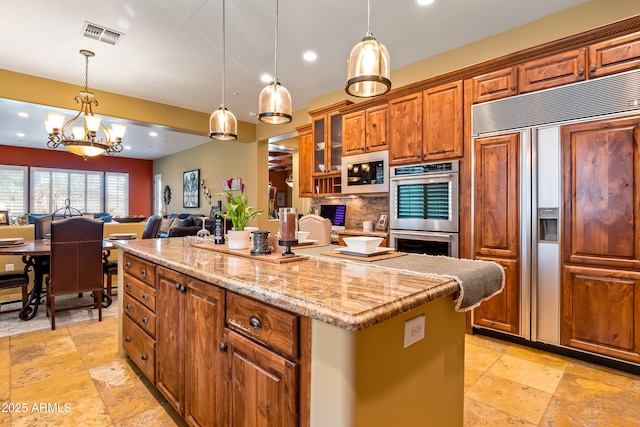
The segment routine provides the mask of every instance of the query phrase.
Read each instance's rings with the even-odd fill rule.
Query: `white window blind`
[[[51,213],[64,207],[66,198],[70,200],[70,206],[83,212],[103,212],[103,172],[95,171],[80,171],[40,168],[31,168],[31,213]]]
[[[0,199],[0,210],[7,210],[10,218],[24,215],[27,210],[27,175],[28,169],[27,167],[0,165]]]
[[[113,217],[124,217],[128,216],[128,209],[129,203],[128,199],[129,189],[129,176],[125,173],[105,173],[106,189],[106,212],[110,213]]]

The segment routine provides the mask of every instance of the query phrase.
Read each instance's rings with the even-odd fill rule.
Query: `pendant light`
[[[291,97],[287,89],[280,84],[277,77],[277,57],[278,35],[278,0],[276,0],[275,38],[275,49],[274,72],[273,81],[261,91],[259,98],[259,112],[258,117],[260,121],[269,124],[285,124],[291,122],[292,118],[291,109]]]
[[[367,27],[367,32],[362,41],[355,45],[351,52],[348,62],[348,73],[345,91],[350,95],[358,97],[370,97],[382,95],[391,89],[390,72],[390,60],[388,51],[382,44],[377,41],[370,30],[370,0],[368,0]]]
[[[237,121],[234,115],[227,108],[225,104],[225,59],[226,55],[225,22],[225,0],[222,0],[222,46],[223,50],[222,67],[222,102],[220,106],[210,117],[210,137],[216,140],[237,140]]]

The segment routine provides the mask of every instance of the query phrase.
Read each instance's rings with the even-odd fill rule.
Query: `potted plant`
[[[220,213],[223,218],[231,220],[232,224],[232,230],[228,230],[228,245],[229,249],[245,249],[249,248],[249,231],[245,230],[246,223],[251,219],[262,213],[264,210],[256,210],[252,207],[247,205],[247,199],[244,191],[245,187],[242,182],[239,189],[232,189],[233,179],[232,178],[226,181],[228,190],[217,195],[220,196],[226,196],[227,201],[226,210]]]

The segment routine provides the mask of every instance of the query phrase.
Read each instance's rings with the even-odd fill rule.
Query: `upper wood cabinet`
[[[462,80],[449,83],[427,89],[423,93],[423,159],[427,161],[447,159],[462,157],[463,153],[463,84]]]
[[[504,98],[518,94],[518,82],[517,78],[518,74],[518,66],[510,67],[471,78],[472,86],[472,103],[479,103]]]
[[[346,156],[384,150],[388,148],[387,138],[388,108],[387,103],[362,110],[344,114],[343,117],[343,156]]]
[[[311,123],[297,128],[299,140],[299,164],[298,187],[299,197],[311,197],[313,194],[313,180],[312,176],[313,170],[313,163],[314,145],[312,135]]]
[[[583,48],[548,56],[540,59],[526,62],[518,67],[518,85],[519,93],[524,93],[553,87],[585,80],[586,76],[585,68],[586,62],[586,48]]]
[[[420,162],[422,159],[422,91],[389,100],[389,159],[390,165],[394,165]]]
[[[640,67],[640,32],[631,34],[594,44],[589,47],[589,77],[599,77],[615,73],[626,71]]]

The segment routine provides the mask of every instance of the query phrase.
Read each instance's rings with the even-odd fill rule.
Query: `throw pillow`
[[[163,218],[160,225],[158,232],[160,234],[168,234],[170,227],[171,227],[174,220],[172,219]]]
[[[183,221],[184,220],[182,220],[178,218],[174,218],[170,227],[170,228],[179,227],[180,227]]]

